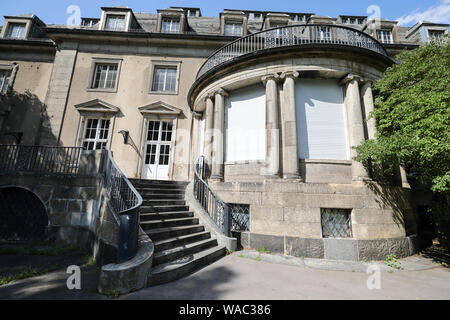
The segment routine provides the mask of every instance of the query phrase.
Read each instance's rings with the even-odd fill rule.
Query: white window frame
[[[107,13],[105,19],[104,30],[111,31],[126,31],[127,29],[127,15],[125,14],[117,14]],[[116,19],[115,23],[114,24],[114,28],[108,28],[108,20],[111,19]],[[117,28],[117,21],[118,21],[121,20],[123,21],[123,27],[121,28]]]
[[[94,143],[94,148],[95,148],[97,143],[105,143],[105,148],[110,147],[111,136],[114,124],[114,119],[110,118],[112,117],[91,116],[85,115],[83,121],[83,127],[81,139],[80,144],[81,147],[84,147],[85,142],[92,143],[90,142]],[[89,120],[98,120],[96,131],[96,135],[95,138],[86,138],[87,125]],[[102,121],[109,121],[108,134],[107,138],[105,139],[100,139],[101,125]],[[92,151],[99,150],[103,150],[101,149],[93,149]]]
[[[316,39],[318,40],[327,41],[331,41],[332,37],[331,30],[331,28],[327,26],[317,26],[316,29]]]
[[[17,64],[13,64],[9,65],[10,64],[3,64],[5,65],[0,64],[0,71],[9,72],[9,76],[8,83],[6,83],[5,78],[1,84],[0,82],[0,95],[5,95],[9,93],[12,89],[15,79],[17,74],[18,66]]]
[[[117,92],[120,78],[122,59],[97,58],[93,58],[87,86],[87,91],[104,92],[108,92],[113,93]],[[98,65],[112,65],[117,63],[117,74],[114,87],[112,88],[93,88],[97,75],[96,71]]]
[[[244,25],[242,21],[225,21],[224,34],[226,36],[237,36],[242,37],[243,35],[243,29]],[[227,26],[231,26],[231,33],[227,33]],[[240,32],[236,32],[236,30],[239,25],[240,29]]]
[[[179,94],[179,86],[181,70],[181,61],[174,61],[156,60],[152,60],[151,63],[150,85],[149,92],[151,94],[175,95]],[[153,90],[154,86],[154,80],[157,68],[169,68],[176,69],[176,77],[175,90],[173,91],[155,91]]]
[[[12,75],[12,69],[6,68],[1,68],[0,66],[0,72],[3,73],[9,73],[9,77],[8,75],[6,76],[2,79],[0,77],[0,94],[2,95],[6,95],[8,92],[10,87]]]
[[[12,39],[24,39],[26,34],[27,28],[27,23],[23,22],[8,22],[6,31],[5,38]],[[11,35],[10,37],[11,28],[18,25],[22,26],[22,33],[20,37],[16,36],[12,37]]]
[[[161,33],[180,33],[181,27],[181,19],[177,17],[162,17],[161,22]],[[164,31],[165,23],[169,23],[169,29]],[[175,28],[175,26],[178,26],[178,28]]]
[[[381,30],[377,30],[376,32],[378,41],[379,41],[382,43],[389,44],[393,44],[393,34],[392,30],[388,29],[383,29]],[[388,39],[386,41],[386,35],[389,35]]]

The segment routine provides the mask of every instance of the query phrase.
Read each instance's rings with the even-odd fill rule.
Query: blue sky
[[[76,5],[80,7],[82,17],[100,17],[100,6],[109,6],[124,5],[131,8],[136,12],[150,12],[155,13],[157,9],[161,9],[170,6],[178,6],[201,7],[203,16],[217,16],[224,8],[231,9],[265,10],[303,12],[308,12],[335,17],[340,14],[357,15],[366,15],[371,16],[372,13],[367,13],[367,8],[373,4],[380,8],[382,17],[391,20],[399,20],[401,25],[410,26],[420,20],[427,20],[444,23],[450,23],[450,0],[316,0],[305,1],[299,0],[249,0],[245,1],[237,0],[216,1],[212,0],[145,0],[111,0],[107,1],[91,0],[18,0],[12,1],[0,0],[0,24],[3,24],[3,15],[17,15],[23,13],[34,13],[47,23],[65,24],[69,16],[66,12],[69,6]]]

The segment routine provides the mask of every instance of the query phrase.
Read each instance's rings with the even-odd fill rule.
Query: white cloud
[[[413,25],[419,21],[428,21],[438,23],[446,23],[450,24],[450,0],[441,0],[440,3],[433,6],[431,6],[421,13],[419,8],[405,16],[402,16],[396,19],[400,25],[406,26]]]

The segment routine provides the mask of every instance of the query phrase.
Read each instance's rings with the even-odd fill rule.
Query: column
[[[371,113],[374,111],[374,101],[372,89],[372,82],[370,81],[365,81],[362,86],[361,89],[361,93],[363,100],[365,115],[366,119],[366,123],[368,135],[368,139],[375,139],[376,129],[375,124],[375,120],[374,118],[370,118]]]
[[[295,85],[295,79],[299,77],[299,72],[286,72],[281,75],[281,78],[284,79],[283,90],[283,94],[284,98],[280,106],[281,112],[280,111],[282,127],[282,156],[283,178],[288,179],[299,179],[299,167],[298,144],[298,134],[297,129],[296,108]]]
[[[276,74],[263,76],[262,80],[266,88],[266,149],[267,147],[266,156],[266,165],[262,173],[269,178],[274,178],[278,177],[279,171],[279,155],[280,151],[279,144],[279,132],[278,119],[279,115],[278,90],[277,82],[280,77]]]
[[[361,100],[359,86],[359,82],[360,78],[358,76],[348,75],[343,81],[345,85],[345,103],[347,114],[348,141],[349,141],[350,154],[352,162],[352,180],[357,181],[370,180],[367,172],[362,163],[352,160],[358,153],[352,148],[358,146],[365,140],[364,135],[363,116],[362,118]]]
[[[206,103],[205,116],[205,123],[204,142],[203,155],[205,156],[205,160],[208,166],[212,165],[211,164],[212,141],[213,136],[214,122],[214,94],[209,94],[205,99]]]
[[[211,179],[223,180],[224,174],[224,131],[225,109],[225,97],[229,95],[222,89],[215,92],[214,124],[213,137],[212,164]]]

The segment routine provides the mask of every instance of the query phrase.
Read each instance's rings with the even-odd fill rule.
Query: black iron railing
[[[41,146],[9,145],[0,145],[0,173],[16,173],[21,172],[30,173],[53,174],[77,174],[79,167],[81,153],[84,148],[78,147],[63,147]]]
[[[140,208],[143,202],[142,197],[118,167],[114,160],[110,150],[106,150],[107,154],[104,167],[104,182],[107,192],[109,198],[108,205],[120,219],[120,227],[118,245],[117,263],[122,263],[131,260],[137,254],[139,230]]]
[[[194,171],[195,175],[194,180],[194,196],[218,227],[222,230],[223,234],[229,237],[231,234],[231,214],[228,204],[223,201],[209,186],[203,179],[205,171],[205,159],[202,155],[196,162],[194,166]]]
[[[333,25],[315,24],[303,24],[299,25],[287,26],[269,29],[241,38],[221,48],[211,55],[202,66],[199,71],[196,79],[198,79],[209,71],[236,58],[249,54],[253,54],[264,50],[283,47],[317,44],[331,44],[356,47],[373,51],[388,57],[386,50],[381,43],[369,35],[365,33],[349,27]]]

